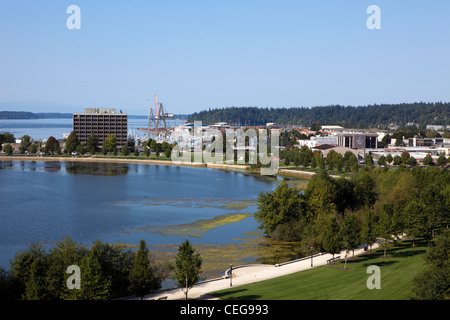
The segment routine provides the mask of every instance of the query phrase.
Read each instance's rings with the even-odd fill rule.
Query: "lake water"
[[[17,251],[26,249],[27,245],[37,242],[52,244],[66,236],[89,246],[96,238],[111,243],[138,244],[141,238],[151,245],[170,244],[179,246],[187,237],[193,244],[239,244],[245,233],[255,231],[258,226],[252,215],[236,221],[198,231],[194,228],[189,232],[177,233],[177,229],[185,229],[199,221],[209,221],[220,216],[231,217],[244,213],[253,214],[256,209],[255,201],[261,192],[275,190],[277,179],[256,175],[245,174],[240,172],[198,168],[143,164],[129,164],[33,161],[0,161],[0,265],[8,269],[10,260]],[[242,206],[244,200],[248,201]]]
[[[28,135],[37,140],[47,139],[49,136],[53,136],[57,139],[62,139],[64,134],[70,134],[73,128],[73,122],[71,118],[63,119],[61,119],[4,119],[0,119],[0,133],[8,132],[9,133],[13,133],[16,138],[20,138],[24,135]],[[142,136],[147,136],[144,132],[136,129],[141,128],[148,128],[148,119],[144,118],[136,118],[128,116],[128,134],[134,137],[135,135]],[[184,123],[183,120],[168,120],[168,127]]]

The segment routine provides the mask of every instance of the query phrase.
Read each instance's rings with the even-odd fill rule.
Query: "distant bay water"
[[[20,138],[24,135],[28,135],[37,140],[47,139],[49,136],[53,136],[58,139],[62,139],[64,134],[70,134],[73,128],[72,118],[60,118],[58,119],[0,119],[0,133],[13,133],[16,138]],[[139,117],[129,116],[128,121],[128,134],[131,136],[145,136],[144,132],[137,130],[139,128],[148,128],[148,119],[144,117]],[[184,123],[184,120],[171,120],[168,122],[168,126],[172,126]]]

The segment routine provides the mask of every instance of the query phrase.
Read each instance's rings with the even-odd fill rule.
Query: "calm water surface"
[[[151,232],[152,227],[186,224],[219,216],[238,212],[253,213],[256,209],[255,204],[242,208],[232,208],[222,205],[230,200],[256,200],[261,191],[272,191],[276,186],[276,179],[255,175],[246,175],[242,173],[200,168],[137,164],[119,164],[105,163],[0,161],[0,265],[8,269],[10,260],[17,251],[26,249],[26,245],[37,242],[55,243],[67,235],[76,241],[89,245],[96,239],[114,243],[138,244],[140,239],[144,239],[148,244],[179,244],[189,237],[177,235],[166,235],[156,232]],[[233,239],[243,237],[244,232],[250,232],[257,229],[256,221],[251,216],[243,220],[207,231],[200,237],[189,238],[193,243],[210,244],[220,244],[233,243]]]
[[[64,134],[70,134],[73,128],[72,118],[63,118],[61,119],[0,119],[0,133],[8,132],[9,133],[13,133],[16,138],[20,138],[24,135],[28,135],[37,140],[47,139],[49,136],[53,136],[57,139],[62,139]],[[143,136],[147,135],[143,132],[136,129],[140,128],[148,128],[148,119],[129,116],[128,121],[128,134],[134,137],[136,135]],[[168,126],[174,126],[185,122],[181,120],[168,120]]]

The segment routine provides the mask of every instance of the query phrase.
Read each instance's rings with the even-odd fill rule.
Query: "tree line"
[[[11,261],[11,267],[8,272],[0,266],[0,299],[5,300],[103,300],[126,297],[133,295],[141,298],[161,288],[162,282],[170,277],[176,280],[179,287],[184,288],[186,299],[189,289],[201,279],[201,272],[202,258],[195,250],[191,243],[187,240],[180,245],[174,262],[165,261],[149,250],[144,240],[140,240],[139,249],[135,251],[120,245],[106,243],[99,240],[94,241],[90,248],[74,241],[69,237],[65,237],[48,251],[38,243],[33,244],[26,250],[18,252]],[[80,268],[79,286],[74,288],[70,286],[73,281],[71,272],[67,272],[68,266],[76,266]]]
[[[21,111],[0,111],[0,119],[51,119],[68,118],[72,118],[72,113],[36,113]]]
[[[189,116],[188,122],[201,121],[205,124],[212,124],[216,122],[228,122],[233,125],[250,126],[264,125],[273,122],[284,125],[293,125],[310,126],[315,125],[318,121],[322,124],[331,124],[340,125],[344,127],[365,128],[383,128],[393,123],[401,126],[405,126],[409,123],[417,123],[421,128],[431,124],[442,125],[450,125],[450,120],[448,112],[450,107],[450,103],[438,102],[432,103],[416,102],[418,103],[385,104],[362,106],[344,106],[336,105],[326,106],[283,108],[235,107],[209,109],[200,112],[196,112]]]
[[[280,183],[274,191],[260,194],[258,198],[258,210],[254,215],[262,231],[268,236],[276,240],[300,242],[304,254],[309,255],[312,246],[316,252],[328,252],[334,255],[344,249],[349,253],[362,244],[372,245],[377,240],[385,255],[399,235],[404,233],[414,241],[418,239],[431,240],[448,229],[450,221],[450,170],[431,167],[424,168],[417,166],[411,169],[401,165],[396,171],[364,165],[358,171],[353,171],[348,178],[331,178],[324,169],[312,178],[304,191],[291,187],[285,182]]]
[[[305,168],[310,167],[314,169],[318,168],[319,169],[337,170],[340,172],[344,171],[347,172],[359,170],[359,164],[357,156],[352,151],[348,151],[343,155],[334,150],[330,150],[325,158],[320,150],[312,150],[306,146],[302,146],[300,149],[296,148],[293,148],[289,150],[284,150],[280,151],[280,159],[283,159],[284,166],[288,166],[292,164],[297,168],[301,166]],[[368,165],[373,165],[374,163],[371,156],[367,155],[364,162]]]
[[[372,243],[378,238],[384,239],[383,244],[388,248],[391,241],[391,235],[397,235],[405,232],[414,239],[419,238],[432,239],[435,234],[440,232],[450,223],[450,173],[447,169],[415,167],[411,169],[401,166],[396,170],[388,170],[363,166],[357,171],[353,171],[348,178],[331,178],[324,170],[312,178],[304,192],[299,191],[283,182],[272,192],[260,194],[258,198],[258,210],[255,217],[264,233],[276,239],[288,241],[299,241],[303,244],[304,252],[308,253],[311,246],[317,251],[338,252],[344,247],[352,248],[363,243]],[[346,237],[358,239],[351,245],[346,241]]]
[[[64,153],[71,154],[74,152],[83,155],[89,152],[92,156],[100,151],[103,155],[112,154],[116,155],[120,152],[122,156],[127,156],[132,153],[138,157],[140,153],[133,139],[128,139],[127,144],[123,146],[119,149],[117,143],[117,137],[113,134],[109,134],[105,140],[103,145],[100,149],[98,138],[92,133],[88,138],[85,144],[80,142],[76,134],[73,130],[65,141],[65,146],[63,151],[60,143],[55,137],[50,136],[44,144],[40,141],[35,141],[28,135],[22,136],[20,146],[20,153],[25,154],[25,153],[34,154],[41,151],[47,154],[60,154]],[[151,152],[155,153],[156,157],[160,157],[162,152],[168,160],[171,156],[171,152],[175,145],[164,141],[160,143],[153,139],[148,139],[143,146],[144,148],[143,152],[146,157],[150,156]],[[8,154],[14,153],[11,144],[15,142],[15,138],[13,134],[9,133],[0,134],[0,151],[2,143],[7,143],[3,151]]]

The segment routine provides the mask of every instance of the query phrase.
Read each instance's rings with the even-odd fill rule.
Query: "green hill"
[[[408,300],[414,295],[412,291],[412,282],[417,273],[425,268],[425,263],[423,256],[426,250],[425,243],[412,247],[410,241],[403,241],[387,253],[387,257],[383,257],[383,251],[375,251],[371,254],[364,254],[356,257],[356,259],[347,261],[347,269],[343,270],[344,262],[334,265],[321,266],[293,274],[212,293],[210,294],[222,299],[237,300]],[[376,265],[380,267],[381,278],[381,289],[368,289],[366,283],[371,274],[366,272],[369,265]]]
[[[187,121],[191,122],[196,121],[201,121],[205,124],[211,124],[215,122],[228,122],[233,125],[249,126],[264,125],[269,122],[273,122],[283,125],[295,125],[310,126],[318,121],[321,125],[340,125],[344,127],[363,128],[381,128],[389,126],[391,123],[401,126],[405,126],[409,123],[415,123],[422,127],[426,125],[450,125],[450,103],[439,102],[433,103],[417,102],[419,103],[388,104],[361,106],[342,106],[338,105],[326,106],[283,108],[234,107],[211,109],[192,114]]]

